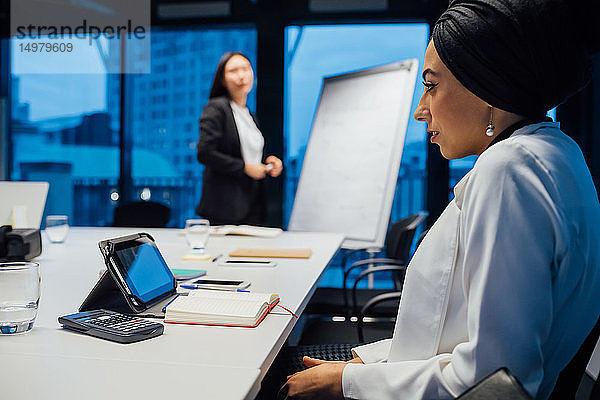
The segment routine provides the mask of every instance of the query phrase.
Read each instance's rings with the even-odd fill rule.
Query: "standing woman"
[[[205,165],[201,200],[196,209],[196,213],[210,220],[212,225],[235,224],[250,224],[257,225],[265,223],[266,205],[264,181],[266,176],[277,177],[282,173],[282,161],[273,155],[263,158],[264,139],[253,116],[246,106],[247,95],[253,87],[254,75],[248,58],[239,52],[227,52],[221,58],[217,67],[207,103],[200,119],[200,133],[197,154],[198,161]]]

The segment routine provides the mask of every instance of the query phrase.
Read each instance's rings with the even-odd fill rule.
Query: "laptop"
[[[32,228],[39,229],[41,224],[43,212],[44,210],[49,186],[49,182],[28,182],[6,181],[0,181],[0,225],[11,225],[15,228]]]

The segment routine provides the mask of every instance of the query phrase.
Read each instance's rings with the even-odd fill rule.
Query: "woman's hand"
[[[271,177],[277,177],[281,174],[283,167],[282,161],[277,157],[272,155],[266,158],[266,162],[268,165],[272,165],[271,170],[267,172]]]
[[[245,164],[244,167],[244,172],[250,177],[256,180],[260,180],[265,178],[267,171],[266,165],[264,164]]]
[[[288,377],[287,381],[280,390],[277,399],[343,399],[342,382],[342,375],[345,365],[350,362],[363,362],[359,357],[355,358],[347,362],[335,361],[325,361],[304,356],[302,361],[309,368],[296,373]]]

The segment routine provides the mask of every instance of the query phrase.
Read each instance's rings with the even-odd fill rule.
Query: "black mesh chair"
[[[575,399],[577,391],[581,382],[584,377],[587,365],[592,356],[594,349],[600,335],[600,319],[599,319],[586,338],[584,342],[566,367],[561,371],[556,384],[548,400],[571,399]],[[596,399],[600,394],[597,389],[595,394],[593,392],[589,399]]]
[[[369,341],[390,337],[393,331],[404,275],[416,229],[426,218],[427,213],[419,213],[406,218],[394,224],[386,237],[386,249],[392,257],[384,258],[377,258],[358,261],[344,271],[344,283],[343,288],[322,288],[321,298],[325,306],[318,304],[321,308],[316,308],[313,296],[313,310],[321,311],[304,318],[306,322],[299,343],[305,345],[339,343],[357,343],[357,337],[360,343],[366,342],[362,331],[367,331]],[[393,289],[358,289],[358,283],[370,275],[384,272],[392,272]],[[351,272],[362,268],[351,289],[346,286]],[[338,310],[338,314],[324,315],[323,309],[327,311]],[[373,303],[371,299],[381,299],[387,298]],[[305,311],[303,315],[310,313],[310,307],[306,307],[309,311]],[[367,327],[362,326],[368,318]],[[423,238],[424,232],[418,242]]]
[[[591,393],[589,397],[589,400],[600,400],[600,374],[594,383]]]
[[[408,261],[410,251],[417,228],[424,222],[427,216],[427,212],[420,212],[393,223],[386,236],[385,247],[386,258],[373,258],[357,261],[347,268],[343,264],[343,275],[342,288],[318,287],[303,313],[307,314],[333,316],[343,316],[347,318],[355,317],[362,306],[374,296],[392,291],[397,291],[401,289],[403,283],[404,267]],[[369,270],[365,275],[359,275],[357,282],[364,276],[380,271],[391,271],[393,288],[387,289],[369,289],[355,288],[351,293],[347,284],[352,274],[359,270]],[[384,310],[383,313],[389,314],[390,310]],[[389,309],[394,309],[393,304]],[[394,268],[382,268],[391,266]],[[352,305],[349,304],[352,297]]]
[[[517,378],[513,376],[507,368],[502,368],[484,378],[455,399],[460,400],[532,400],[532,398],[522,385]]]
[[[113,222],[113,227],[131,227],[154,228],[159,228],[166,227],[169,222],[171,211],[169,207],[161,203],[146,201],[140,201],[138,202],[129,202],[119,205],[114,209]]]
[[[597,382],[589,394],[584,394],[578,393],[578,388],[584,376],[586,367],[591,357],[600,333],[600,318],[586,338],[584,342],[569,363],[561,372],[554,388],[548,399],[551,400],[598,400],[600,387]],[[492,400],[517,399],[532,399],[529,395],[525,393],[521,386],[510,374],[506,375],[500,379],[488,379],[498,374],[493,374],[475,385],[466,392],[457,398],[461,400]],[[506,379],[508,375],[512,379]]]

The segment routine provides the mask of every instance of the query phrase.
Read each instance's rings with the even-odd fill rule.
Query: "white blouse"
[[[230,101],[235,123],[237,128],[241,146],[241,151],[243,159],[246,164],[261,164],[262,160],[264,143],[264,139],[260,131],[256,125],[247,107],[242,107],[233,101]]]
[[[508,138],[484,151],[473,168],[454,188],[455,197],[430,230],[410,262],[401,299],[393,338],[352,349],[366,363],[345,365],[342,380],[344,396],[351,399],[452,399],[499,367],[508,367],[535,399],[547,399],[561,370],[566,366],[598,319],[600,284],[600,207],[595,187],[581,152],[575,142],[560,131],[555,123],[547,122],[520,128]]]

